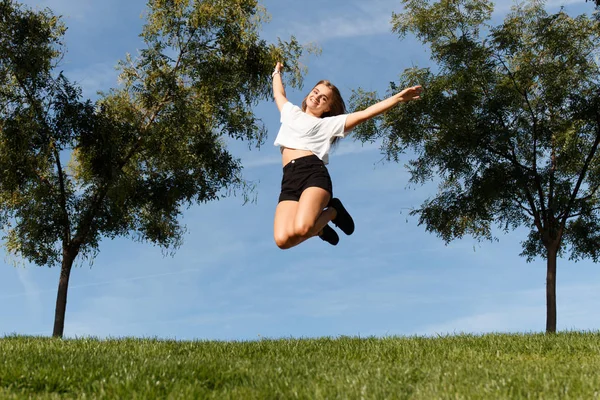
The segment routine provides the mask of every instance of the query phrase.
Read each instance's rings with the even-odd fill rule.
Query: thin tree
[[[552,15],[545,11],[543,2],[533,1],[517,4],[498,27],[488,25],[493,9],[491,2],[484,0],[444,0],[432,3],[422,0],[404,0],[404,12],[393,15],[394,31],[402,38],[410,32],[431,50],[433,68],[415,68],[404,71],[398,85],[392,84],[391,90],[419,83],[424,86],[423,100],[395,109],[378,123],[365,126],[359,135],[364,140],[384,139],[383,148],[389,160],[399,161],[403,154],[409,151],[415,156],[408,163],[412,183],[419,184],[433,180],[439,180],[439,192],[412,212],[426,228],[447,242],[468,235],[481,240],[494,238],[493,227],[508,232],[523,225],[531,230],[523,243],[523,255],[529,262],[539,256],[547,260],[546,298],[547,302],[546,332],[556,332],[556,282],[557,258],[567,254],[574,260],[590,257],[595,263],[600,258],[600,220],[599,215],[600,159],[598,153],[600,138],[600,94],[598,57],[600,26],[598,21],[588,15],[570,16],[562,10]],[[375,94],[356,91],[353,100],[356,107],[371,101]]]
[[[229,137],[260,145],[266,129],[252,111],[257,102],[269,98],[272,66],[279,60],[286,60],[289,84],[298,87],[305,72],[298,59],[306,50],[293,38],[270,45],[259,37],[260,26],[268,14],[253,0],[151,0],[148,4],[147,22],[141,35],[147,45],[137,57],[128,56],[120,65],[122,86],[106,91],[95,103],[82,99],[80,88],[65,77],[58,69],[65,50],[62,41],[66,26],[50,10],[34,11],[11,0],[0,0],[0,217],[8,251],[40,266],[61,266],[57,296],[53,336],[63,336],[69,280],[74,260],[94,257],[101,238],[122,236],[153,243],[173,252],[182,242],[181,210],[185,207],[215,200],[232,193],[244,192],[246,183],[241,175],[242,165],[226,148],[224,138]]]

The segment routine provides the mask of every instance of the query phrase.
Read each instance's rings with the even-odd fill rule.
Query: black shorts
[[[331,179],[328,171],[324,163],[315,155],[306,156],[290,161],[283,169],[283,175],[281,187],[281,192],[279,198],[279,202],[289,200],[298,201],[303,191],[309,187],[318,187],[328,191],[333,197]]]

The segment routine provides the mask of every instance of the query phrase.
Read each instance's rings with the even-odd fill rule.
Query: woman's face
[[[306,112],[315,116],[320,117],[324,113],[330,111],[330,104],[332,96],[332,90],[323,84],[319,84],[310,92],[306,99]]]

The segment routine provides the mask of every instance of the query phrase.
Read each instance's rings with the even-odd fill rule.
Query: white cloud
[[[93,99],[97,97],[97,92],[101,91],[108,92],[109,89],[117,87],[117,80],[118,72],[115,67],[115,65],[104,63],[99,63],[86,66],[85,68],[72,69],[65,73],[66,77],[71,81],[76,83],[83,89],[83,97]]]
[[[576,4],[583,4],[587,1],[583,0],[551,0],[546,3],[547,7],[552,8],[560,8],[558,7]]]
[[[545,308],[541,306],[535,307],[519,306],[493,312],[484,312],[475,314],[438,324],[430,325],[422,329],[419,329],[417,333],[421,335],[438,335],[472,333],[477,334],[502,332],[507,333],[509,332],[540,331],[544,324],[542,319],[545,314]]]
[[[502,0],[494,2],[494,18],[502,18],[511,11],[511,9],[517,2],[510,0]],[[550,0],[546,2],[545,7],[547,11],[553,12],[561,7],[565,7],[573,5],[584,4],[586,3],[585,0]],[[590,11],[592,7],[590,4]]]
[[[546,321],[545,286],[538,289],[534,289],[504,293],[496,292],[491,295],[477,298],[473,297],[473,302],[477,301],[475,310],[472,314],[452,319],[436,324],[431,324],[417,330],[417,334],[427,335],[472,333],[477,334],[497,332],[521,332],[544,331]],[[561,285],[561,282],[557,282],[557,330],[600,330],[600,316],[598,310],[598,305],[600,301],[600,284],[590,284]]]
[[[242,156],[242,164],[246,169],[274,165],[281,165],[281,157],[277,148],[275,152],[271,152],[265,156],[264,152],[260,154],[256,152],[248,152],[245,158]],[[331,152],[331,157],[338,157],[354,155],[368,152],[379,151],[379,145],[367,143],[363,144],[359,142],[352,141],[351,139],[347,139]]]
[[[54,14],[61,15],[67,19],[72,18],[78,20],[85,20],[93,9],[92,0],[80,0],[76,1],[70,0],[23,0],[22,2],[35,9],[39,9],[48,8],[52,10]]]
[[[265,156],[264,152],[260,157],[251,156],[246,159],[242,159],[242,165],[247,169],[273,165],[273,166],[277,165],[281,165],[281,157],[278,152],[274,155],[270,154]],[[252,153],[256,155],[256,152]]]
[[[40,292],[38,289],[36,284],[30,275],[31,275],[31,269],[27,268],[17,267],[16,269],[19,280],[24,290],[23,294],[31,311],[37,316],[41,311],[39,306],[40,302]]]
[[[373,16],[363,19],[354,19],[347,17],[332,17],[320,20],[311,25],[299,24],[292,24],[291,31],[295,33],[301,42],[314,42],[321,43],[325,41],[333,39],[375,35],[390,32],[391,28],[390,21],[391,15],[388,13]]]
[[[287,20],[281,20],[281,25],[275,29],[281,32],[279,36],[286,37],[290,31],[302,42],[314,42],[321,43],[333,39],[361,37],[381,34],[391,32],[391,22],[392,12],[398,10],[400,2],[387,0],[372,0],[368,2],[358,1],[336,1],[324,3],[315,1],[318,5],[315,12],[307,12],[311,4],[297,3],[297,9],[291,7],[287,10],[289,14],[294,16]]]
[[[354,155],[363,153],[368,152],[380,151],[380,143],[362,143],[357,141],[353,141],[349,138],[344,140],[339,146],[339,148],[334,149],[331,155],[336,157],[341,156]]]

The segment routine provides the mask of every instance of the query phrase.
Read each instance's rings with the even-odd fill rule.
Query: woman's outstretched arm
[[[351,130],[359,124],[368,120],[387,111],[400,102],[406,102],[420,99],[420,95],[422,91],[422,86],[415,86],[413,87],[407,88],[393,96],[388,98],[369,107],[364,110],[348,114],[345,125],[345,131]]]
[[[273,74],[273,93],[275,101],[280,112],[284,104],[288,102],[282,80],[281,73],[283,66],[279,61],[275,67]]]

